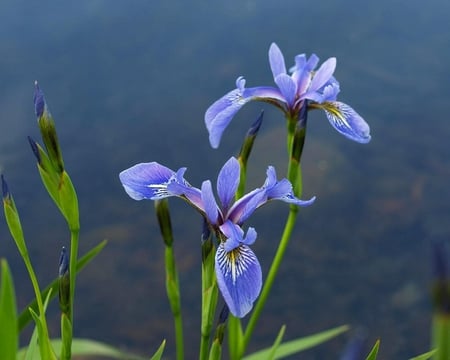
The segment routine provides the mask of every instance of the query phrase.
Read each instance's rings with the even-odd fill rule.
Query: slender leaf
[[[425,353],[412,358],[409,360],[425,360],[429,359],[434,355],[437,353],[437,349],[434,349],[430,351]]]
[[[164,339],[163,341],[158,349],[155,353],[151,358],[150,360],[160,360],[163,354],[165,348],[165,344],[166,342]]]
[[[102,356],[107,357],[111,359],[132,360],[143,360],[148,358],[128,353],[123,352],[107,344],[92,340],[86,339],[73,339],[72,346],[72,356]],[[51,343],[56,352],[60,352],[62,345],[62,341],[59,339],[53,339]],[[164,349],[165,342],[163,342],[160,347],[151,360],[159,360]],[[18,356],[21,358],[27,349],[21,349]]]
[[[278,348],[275,355],[274,359],[280,359],[287,356],[292,355],[310,348],[314,347],[327,341],[349,330],[349,326],[345,325],[339,327],[324,331],[313,335],[298,339],[283,343]],[[271,347],[266,349],[262,350],[244,357],[243,360],[255,360],[267,358],[271,351]]]
[[[107,240],[104,240],[101,242],[82,257],[78,260],[77,265],[77,273],[80,271],[97,256],[107,243]],[[28,310],[30,308],[37,312],[37,305],[36,300],[32,301],[20,315],[18,321],[19,331],[22,331],[25,326],[31,321],[31,316]],[[59,283],[59,279],[57,277],[41,293],[43,298],[46,297],[50,290],[52,291],[51,294],[52,294],[51,299],[58,294]]]
[[[13,280],[6,260],[2,259],[0,264],[1,268],[0,291],[0,359],[15,359],[18,348],[17,314],[15,294]]]
[[[287,326],[283,325],[280,330],[271,349],[271,350],[267,359],[270,360],[276,359],[275,358],[275,356],[276,352],[280,345],[285,332],[286,327]]]
[[[375,343],[373,347],[370,352],[366,358],[366,360],[376,360],[377,358],[380,342],[379,338]]]

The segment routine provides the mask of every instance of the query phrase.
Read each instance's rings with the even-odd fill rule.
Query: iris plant
[[[200,212],[207,220],[219,240],[215,258],[215,266],[218,286],[232,314],[238,317],[244,317],[251,309],[261,290],[262,280],[261,268],[256,256],[249,246],[255,242],[257,235],[255,229],[251,227],[244,232],[242,225],[255,210],[271,200],[279,200],[299,206],[306,206],[312,204],[315,198],[305,201],[301,200],[294,196],[291,183],[287,179],[277,180],[275,170],[271,165],[267,170],[267,177],[263,186],[252,191],[235,201],[236,192],[239,184],[240,168],[238,160],[232,156],[224,165],[218,175],[217,184],[218,204],[213,193],[211,181],[207,180],[202,183],[201,189],[191,186],[184,178],[185,168],[181,168],[176,172],[156,162],[138,164],[120,173],[120,178],[125,190],[132,199],[139,200],[146,199],[157,200],[173,196],[181,197]]]
[[[330,123],[339,133],[356,142],[367,143],[371,139],[369,126],[361,116],[347,104],[337,101],[337,96],[340,90],[338,81],[333,76],[337,60],[333,57],[328,59],[315,71],[320,59],[313,53],[308,59],[305,54],[295,56],[295,65],[287,72],[283,55],[276,44],[272,43],[269,50],[269,61],[274,80],[277,87],[264,86],[245,88],[245,78],[241,76],[236,79],[236,88],[225,95],[210,106],[205,115],[205,123],[208,130],[211,147],[218,148],[222,134],[234,116],[246,103],[255,100],[271,103],[281,109],[287,118],[294,121],[299,120],[302,108],[306,106],[309,109],[323,109]]]

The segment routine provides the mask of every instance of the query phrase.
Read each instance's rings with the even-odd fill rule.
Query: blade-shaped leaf
[[[310,348],[314,347],[331,339],[349,330],[349,326],[344,325],[339,327],[328,330],[309,336],[286,342],[280,345],[277,350],[274,359],[280,359],[287,356],[292,355]],[[253,360],[264,359],[268,357],[271,351],[271,348],[268,348],[249,355],[244,357],[243,360]]]
[[[380,342],[380,340],[377,340],[374,345],[370,352],[366,358],[366,360],[376,360],[377,358]]]
[[[412,358],[409,360],[425,360],[429,359],[434,355],[437,353],[437,349],[435,349],[425,353]]]
[[[163,354],[165,348],[165,344],[166,342],[164,339],[163,341],[158,349],[155,353],[151,358],[150,360],[160,360]]]
[[[280,345],[285,332],[286,327],[287,326],[283,325],[280,330],[274,343],[272,346],[271,350],[267,359],[270,360],[276,359],[275,358],[275,356],[276,352]]]
[[[0,359],[15,359],[18,348],[17,314],[15,294],[12,277],[6,260],[2,259],[1,262],[0,296]]]

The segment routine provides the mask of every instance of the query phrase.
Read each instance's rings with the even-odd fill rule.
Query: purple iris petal
[[[295,99],[297,91],[297,85],[294,81],[289,75],[285,74],[279,74],[275,79],[275,81],[287,103],[289,107],[293,106]]]
[[[346,104],[341,102],[328,102],[321,108],[325,110],[327,118],[332,126],[341,134],[354,141],[361,143],[368,143],[371,139],[369,126],[361,116],[356,111]]]
[[[315,201],[315,197],[313,197],[309,200],[303,200],[299,199],[293,194],[292,185],[287,179],[283,179],[279,181],[276,180],[276,172],[273,166],[269,166],[267,173],[267,178],[263,188],[265,188],[266,199],[258,205],[258,207],[263,205],[266,202],[270,200],[279,200],[299,206],[309,206]]]
[[[213,224],[217,224],[219,217],[219,211],[212,189],[211,181],[207,180],[202,183],[201,192],[202,200],[204,204],[204,210],[209,221]]]
[[[213,148],[217,148],[219,146],[220,140],[224,131],[229,124],[236,113],[247,103],[254,100],[258,100],[262,101],[271,100],[284,103],[285,99],[278,89],[271,87],[263,87],[245,88],[245,78],[239,77],[236,82],[237,88],[229,92],[210,106],[205,113],[205,124],[209,133],[209,137],[210,143]]]
[[[239,183],[240,177],[240,167],[239,163],[237,159],[232,156],[224,165],[220,171],[218,176],[217,183],[217,189],[218,195],[222,205],[222,209],[225,214],[227,212],[231,204],[234,199]]]
[[[233,205],[230,209],[226,217],[232,221],[237,224],[241,224],[248,219],[251,215],[262,202],[265,202],[266,196],[265,190],[261,188],[258,188],[245,195],[238,200]]]
[[[239,245],[230,251],[225,251],[225,244],[222,242],[217,249],[215,259],[215,266],[218,286],[231,313],[235,316],[241,318],[245,316],[252,308],[254,302],[259,295],[262,284],[262,277],[261,268],[256,256],[250,248],[241,241]],[[233,223],[229,226],[236,226]],[[242,237],[243,232],[239,235]],[[237,239],[232,240],[234,243]]]
[[[327,59],[315,73],[312,79],[310,86],[308,90],[312,92],[318,90],[329,81],[333,74],[335,70],[336,66],[336,58],[332,57],[332,58]]]
[[[278,46],[274,43],[272,43],[269,49],[269,61],[274,80],[281,74],[286,74],[286,68],[284,58],[282,53]]]
[[[174,195],[167,191],[167,185],[169,181],[176,173],[170,169],[155,162],[150,163],[143,163],[137,164],[132,167],[121,172],[119,175],[120,180],[125,190],[130,197],[136,200],[149,199],[154,200],[168,197]]]

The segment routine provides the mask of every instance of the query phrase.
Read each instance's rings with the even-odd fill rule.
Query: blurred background
[[[0,170],[6,178],[19,210],[32,259],[43,286],[57,275],[60,248],[70,242],[67,227],[43,188],[26,138],[27,134],[40,141],[32,100],[35,80],[41,85],[56,123],[67,169],[78,191],[81,215],[80,255],[105,238],[109,246],[78,276],[75,312],[75,335],[108,342],[127,350],[149,355],[167,338],[167,358],[174,358],[173,327],[164,287],[163,248],[151,201],[135,202],[125,194],[118,179],[118,172],[139,162],[158,161],[174,169],[187,166],[186,178],[197,187],[207,178],[214,181],[222,164],[239,150],[245,132],[263,108],[266,115],[251,158],[249,186],[261,186],[268,165],[275,165],[280,176],[286,171],[285,124],[281,113],[264,103],[251,103],[240,111],[224,135],[219,150],[210,149],[203,118],[206,107],[234,87],[236,76],[245,75],[248,87],[274,84],[266,55],[271,42],[277,42],[290,66],[296,53],[317,54],[322,61],[334,55],[339,60],[335,74],[341,85],[340,100],[352,105],[371,125],[372,141],[367,145],[353,143],[332,130],[323,113],[311,113],[303,158],[304,198],[319,197],[313,207],[302,209],[288,252],[250,348],[254,350],[270,345],[283,324],[287,324],[286,340],[345,324],[366,329],[370,345],[381,336],[380,359],[402,359],[424,352],[429,348],[431,259],[430,240],[450,236],[449,154],[450,36],[450,4],[447,0],[416,1],[384,0],[368,2],[353,0],[312,2],[299,0],[271,1],[153,1],[133,0],[48,1],[2,0],[0,7]],[[182,291],[187,358],[197,357],[200,317],[200,217],[182,201],[170,200]],[[275,203],[258,210],[248,223],[259,231],[254,249],[266,274],[286,218],[288,206]],[[20,308],[33,298],[30,282],[1,214],[0,231],[0,256],[10,260]],[[341,353],[352,332],[303,354],[301,359],[334,359]],[[54,301],[49,308],[52,335],[59,336],[58,305]]]

